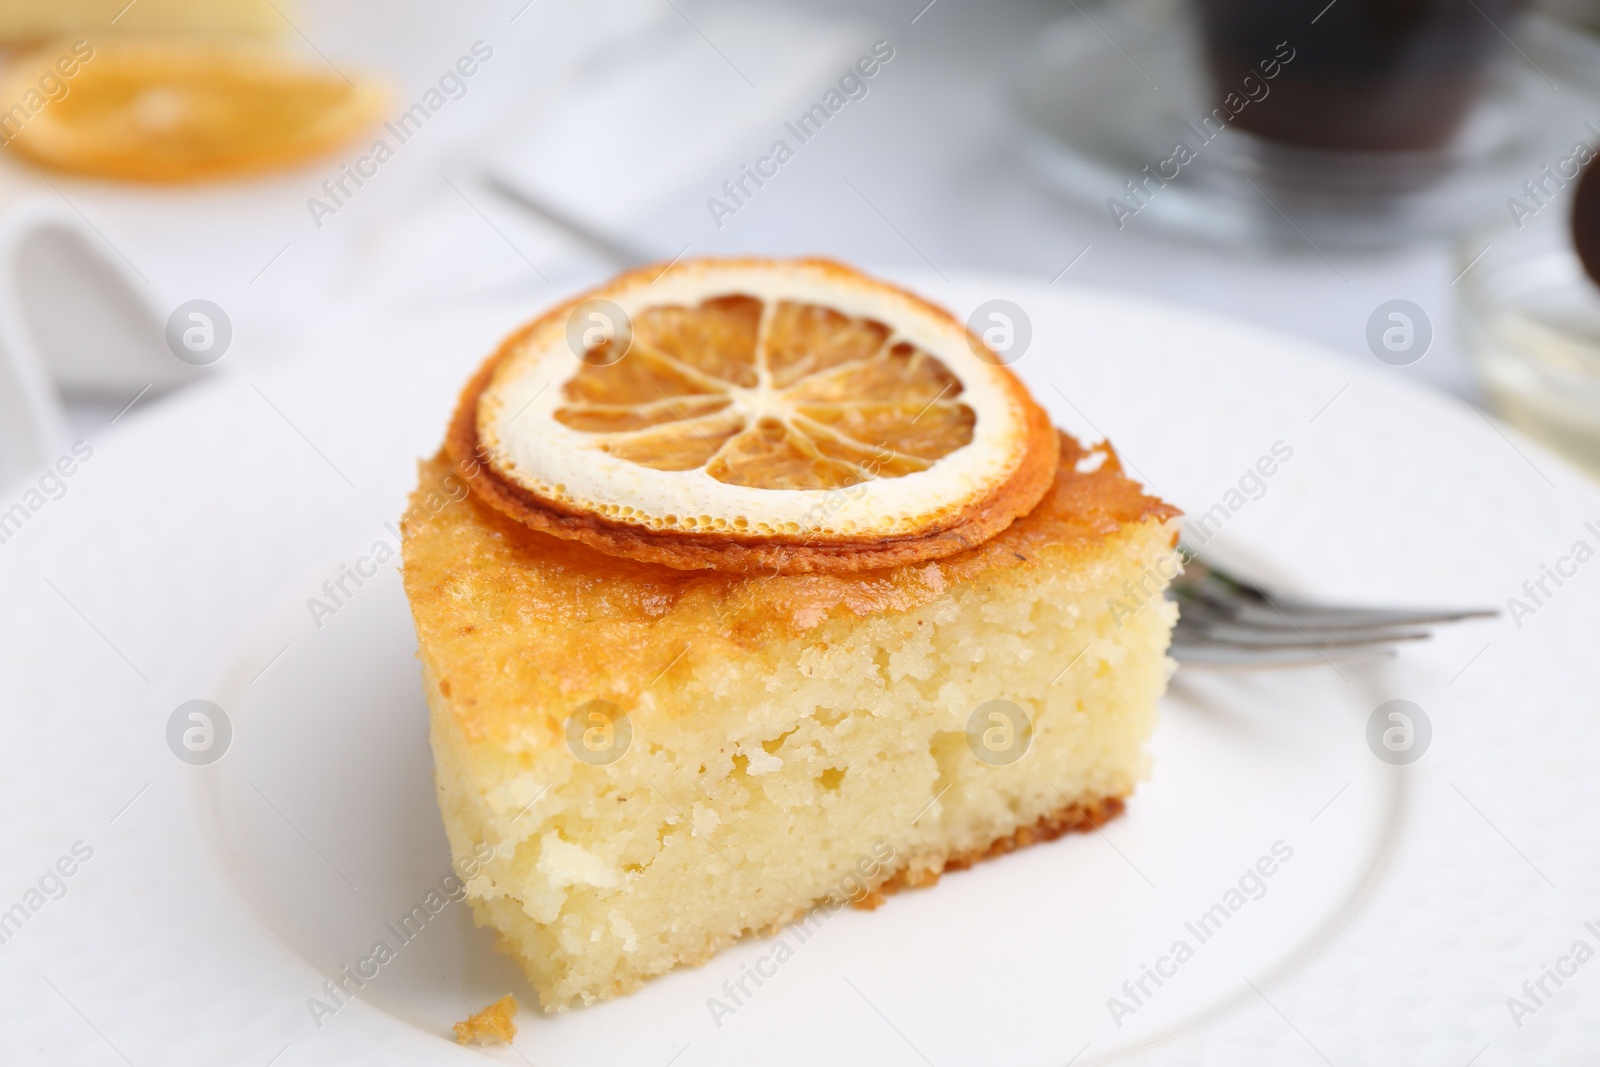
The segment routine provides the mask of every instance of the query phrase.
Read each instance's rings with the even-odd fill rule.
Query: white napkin
[[[555,107],[530,113],[504,130],[486,165],[492,177],[618,244],[630,244],[630,233],[667,200],[697,180],[715,193],[719,178],[738,177],[737,170],[716,174],[734,150],[751,144],[763,150],[779,137],[795,140],[783,127],[815,103],[874,40],[869,28],[771,4],[721,3],[673,7],[674,14],[643,32],[597,52]],[[639,249],[649,257],[670,258],[678,249]]]

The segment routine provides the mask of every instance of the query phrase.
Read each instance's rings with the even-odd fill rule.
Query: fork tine
[[[1186,611],[1245,627],[1274,630],[1314,630],[1331,632],[1413,627],[1494,615],[1493,611],[1447,610],[1436,611],[1392,609],[1304,608],[1296,610],[1274,602],[1271,606],[1263,607],[1248,603],[1226,601],[1207,596],[1193,597],[1180,590],[1176,596]]]
[[[1300,597],[1278,597],[1199,558],[1191,548],[1181,546],[1187,568],[1168,590],[1168,596],[1180,603],[1179,620],[1173,632],[1171,654],[1184,665],[1219,669],[1316,665],[1394,655],[1394,643],[1423,640],[1431,636],[1428,625],[1498,615],[1498,611],[1477,609],[1393,609],[1321,604]]]
[[[1222,644],[1175,642],[1169,652],[1183,667],[1199,669],[1240,669],[1312,666],[1393,657],[1396,652],[1389,646],[1362,646],[1356,649],[1332,649],[1322,652],[1313,647],[1270,649],[1249,648]]]
[[[1252,635],[1294,635],[1300,639],[1348,642],[1402,638],[1408,633],[1421,632],[1415,624],[1392,625],[1384,623],[1358,625],[1346,622],[1331,624],[1311,616],[1298,617],[1239,612],[1230,604],[1220,605],[1209,599],[1194,599],[1179,595],[1182,625],[1211,632],[1229,632],[1247,640]]]
[[[1401,630],[1385,629],[1324,631],[1281,628],[1275,629],[1257,628],[1198,622],[1184,626],[1185,633],[1197,640],[1231,644],[1243,647],[1348,647],[1384,644],[1428,639],[1432,634],[1426,630]]]
[[[1296,625],[1308,624],[1323,629],[1401,627],[1493,617],[1499,614],[1495,609],[1423,608],[1394,609],[1322,604],[1292,596],[1276,596],[1199,558],[1193,550],[1185,547],[1186,571],[1172,586],[1173,593],[1181,600],[1203,602],[1230,615],[1235,622],[1263,625],[1282,625],[1286,617]]]
[[[1329,628],[1354,628],[1374,626],[1402,626],[1459,621],[1467,619],[1491,617],[1499,613],[1486,609],[1385,609],[1319,606],[1293,601],[1273,601],[1265,608],[1247,604],[1239,606],[1239,619],[1265,619],[1286,617],[1298,621],[1303,620]]]

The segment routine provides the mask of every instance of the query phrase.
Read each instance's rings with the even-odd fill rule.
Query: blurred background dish
[[[1574,242],[1574,222],[1586,233],[1590,247],[1600,243],[1600,225],[1593,202],[1600,193],[1600,168],[1588,167],[1582,186],[1589,210],[1575,217],[1578,182],[1569,180],[1564,188],[1551,188],[1549,199],[1517,198],[1515,219],[1472,233],[1457,245],[1461,271],[1459,311],[1468,352],[1480,374],[1494,407],[1507,421],[1600,474],[1600,282],[1587,272]]]
[[[1435,151],[1449,145],[1486,85],[1489,67],[1507,42],[1502,29],[1518,14],[1516,0],[1349,0],[1339,3],[1286,3],[1281,0],[1197,0],[1203,54],[1216,98],[1265,88],[1264,80],[1276,83],[1233,118],[1238,127],[1270,141],[1323,150],[1367,153]]]
[[[1210,241],[1251,246],[1310,243],[1334,248],[1393,247],[1459,233],[1502,209],[1504,194],[1569,144],[1600,112],[1600,46],[1564,25],[1536,17],[1517,18],[1508,3],[1476,11],[1469,0],[1393,3],[1384,0],[1336,3],[1313,25],[1317,4],[1269,4],[1283,13],[1270,19],[1259,3],[1207,0],[1199,8],[1163,7],[1148,22],[1132,18],[1126,5],[1107,3],[1068,17],[1049,29],[1035,47],[1019,90],[1030,158],[1043,178],[1069,198],[1121,225],[1133,218]],[[1363,20],[1383,24],[1403,9],[1416,12],[1412,23],[1363,30]],[[1509,39],[1489,20],[1498,13]]]

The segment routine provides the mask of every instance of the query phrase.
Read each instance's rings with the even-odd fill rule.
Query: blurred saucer
[[[1216,122],[1201,123],[1222,102],[1203,68],[1195,27],[1180,17],[1139,25],[1102,6],[1063,19],[1042,36],[1025,68],[1018,99],[1025,133],[1025,153],[1045,182],[1068,198],[1124,227],[1142,226],[1173,230],[1232,245],[1310,242],[1313,246],[1382,247],[1459,234],[1491,217],[1528,180],[1570,153],[1575,140],[1592,142],[1600,132],[1585,125],[1600,114],[1600,46],[1555,22],[1529,16],[1515,32],[1514,48],[1495,62],[1480,100],[1450,145],[1438,152],[1343,153],[1280,145]],[[1145,176],[1149,174],[1177,174],[1163,183]],[[1180,141],[1191,151],[1174,157]]]

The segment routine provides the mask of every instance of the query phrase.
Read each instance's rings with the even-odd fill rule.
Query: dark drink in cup
[[[1262,84],[1263,64],[1281,65],[1266,97],[1239,111],[1234,124],[1271,141],[1311,148],[1346,151],[1426,151],[1443,147],[1457,130],[1484,83],[1487,64],[1503,46],[1520,5],[1517,0],[1333,0],[1198,0],[1206,57],[1218,98]]]

